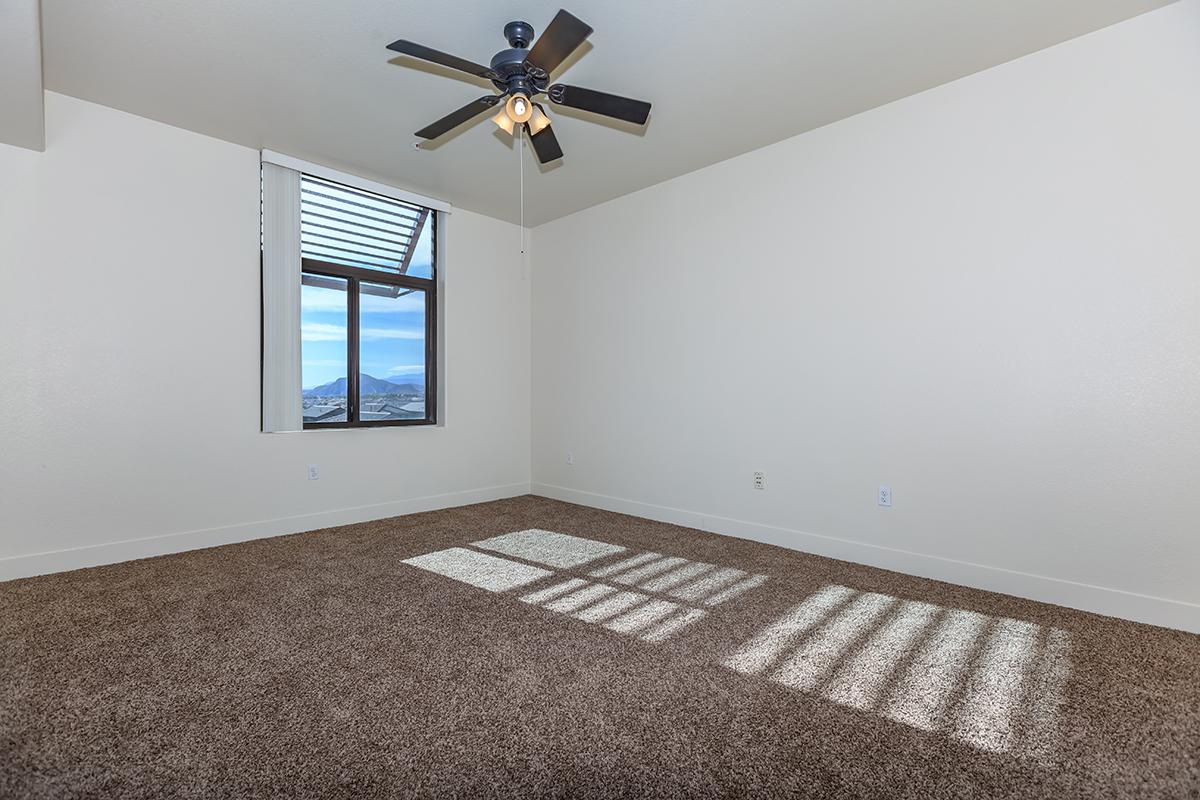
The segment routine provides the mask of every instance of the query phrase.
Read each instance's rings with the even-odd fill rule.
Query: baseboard
[[[1200,605],[968,562],[934,556],[775,526],[761,524],[535,482],[530,489],[536,495],[785,547],[843,560],[1120,618],[1196,633],[1200,633]]]
[[[482,488],[232,525],[25,555],[0,558],[0,581],[8,580],[107,564],[294,533],[512,497],[530,493],[530,483],[516,484]]]

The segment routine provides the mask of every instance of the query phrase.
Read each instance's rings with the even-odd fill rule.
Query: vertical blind
[[[262,429],[269,432],[302,430],[300,311],[301,302],[300,207],[300,173],[274,164],[262,163],[262,354],[263,362],[262,385]]]

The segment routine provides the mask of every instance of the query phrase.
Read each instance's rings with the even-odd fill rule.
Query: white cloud
[[[346,328],[342,325],[327,323],[306,322],[301,325],[301,341],[312,342],[328,341],[337,342],[346,340]],[[411,340],[422,340],[426,334],[423,329],[376,328],[366,327],[360,329],[360,340],[368,341],[394,339]]]
[[[345,313],[347,308],[347,298],[345,292],[319,287],[301,286],[301,304],[303,312],[316,311],[328,311]]]
[[[308,322],[301,325],[301,335],[302,341],[310,342],[327,341],[346,341],[346,328],[342,325],[323,323]]]
[[[415,340],[423,339],[425,334],[423,329],[419,330],[387,328],[360,328],[360,340],[396,339]]]
[[[419,374],[425,372],[425,366],[422,364],[417,364],[415,365],[404,365],[394,366],[388,369],[387,372],[393,375],[404,374]]]

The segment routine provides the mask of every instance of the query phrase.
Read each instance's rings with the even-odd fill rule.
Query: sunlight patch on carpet
[[[456,547],[408,559],[403,562],[495,593],[524,588],[518,600],[574,619],[655,643],[665,641],[709,615],[704,608],[722,604],[767,582],[768,576],[652,552],[628,553],[627,547],[550,531],[530,529],[479,540],[468,547]],[[585,565],[592,567],[585,578],[568,573]],[[596,562],[620,556],[615,562],[596,566]],[[543,569],[524,562],[536,562],[556,569]],[[499,553],[521,561],[490,554]]]
[[[567,595],[543,604],[546,609],[560,613],[570,613],[589,606],[603,598],[618,591],[616,588],[603,584],[591,584]]]
[[[817,687],[823,678],[837,666],[844,655],[863,633],[896,602],[894,598],[884,595],[871,593],[860,595],[817,634],[800,645],[774,674],[774,680],[792,688],[808,691]]]
[[[631,585],[635,585],[647,579],[689,563],[687,559],[676,557],[665,557],[614,575],[609,579],[617,582]]]
[[[404,560],[403,562],[489,591],[502,592],[540,580],[554,574],[548,570],[499,558],[464,548],[451,548]]]
[[[672,602],[664,600],[650,600],[644,604],[606,623],[605,627],[611,630],[623,633],[632,633],[646,629],[679,610],[680,606]]]
[[[650,642],[658,642],[666,640],[680,630],[704,617],[706,612],[702,610],[693,608],[681,608],[672,615],[643,634],[641,638]]]
[[[956,738],[992,752],[1006,752],[1011,749],[1014,717],[1021,705],[1031,658],[1037,645],[1039,626],[1032,623],[1009,619],[1000,619],[996,623],[972,671],[963,705],[963,713],[958,717],[954,733]]]
[[[710,572],[695,580],[673,589],[668,593],[683,600],[698,601],[728,587],[731,584],[747,575],[744,571],[726,567]]]
[[[665,592],[670,589],[695,578],[699,575],[713,569],[713,565],[695,562],[690,562],[677,567],[666,573],[643,582],[641,588],[654,592]]]
[[[881,711],[885,717],[927,731],[936,729],[969,664],[976,640],[987,625],[989,618],[979,613],[962,610],[950,610],[944,616],[939,625],[925,644],[917,651]]]
[[[940,609],[932,604],[915,601],[907,601],[902,603],[895,613],[834,676],[825,692],[828,699],[865,711],[873,707],[903,654],[910,650],[915,641],[936,618]]]
[[[1065,631],[1015,619],[1003,618],[829,584],[763,628],[724,659],[724,665],[744,675],[760,675],[789,688],[929,732],[939,732],[986,752],[1020,754],[1051,765],[1060,738],[1059,719],[1065,685],[1070,673],[1070,635]]]
[[[729,667],[745,674],[758,674],[772,665],[783,651],[787,649],[795,639],[823,621],[833,609],[838,607],[854,594],[853,590],[843,586],[827,586],[766,627],[755,637],[723,662]]]
[[[577,619],[594,623],[603,622],[628,611],[630,609],[647,601],[647,596],[636,592],[621,591],[605,598],[589,607],[577,611],[572,615]]]
[[[625,547],[571,535],[536,529],[530,529],[494,537],[473,543],[475,547],[488,550],[557,568],[575,567],[626,551]]]
[[[766,575],[757,574],[748,576],[729,587],[703,600],[704,605],[713,606],[721,604],[765,583],[768,579]]]
[[[591,571],[589,575],[593,577],[605,577],[613,575],[631,568],[662,557],[661,554],[650,552],[645,552],[620,561],[611,565]]]
[[[524,595],[519,599],[526,603],[539,604],[587,585],[588,581],[578,578],[573,578],[557,584]]]

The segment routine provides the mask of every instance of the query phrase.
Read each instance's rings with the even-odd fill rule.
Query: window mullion
[[[347,384],[348,424],[355,425],[359,423],[360,411],[360,382],[359,378],[360,336],[359,279],[349,277],[348,292],[347,358],[348,370]]]

